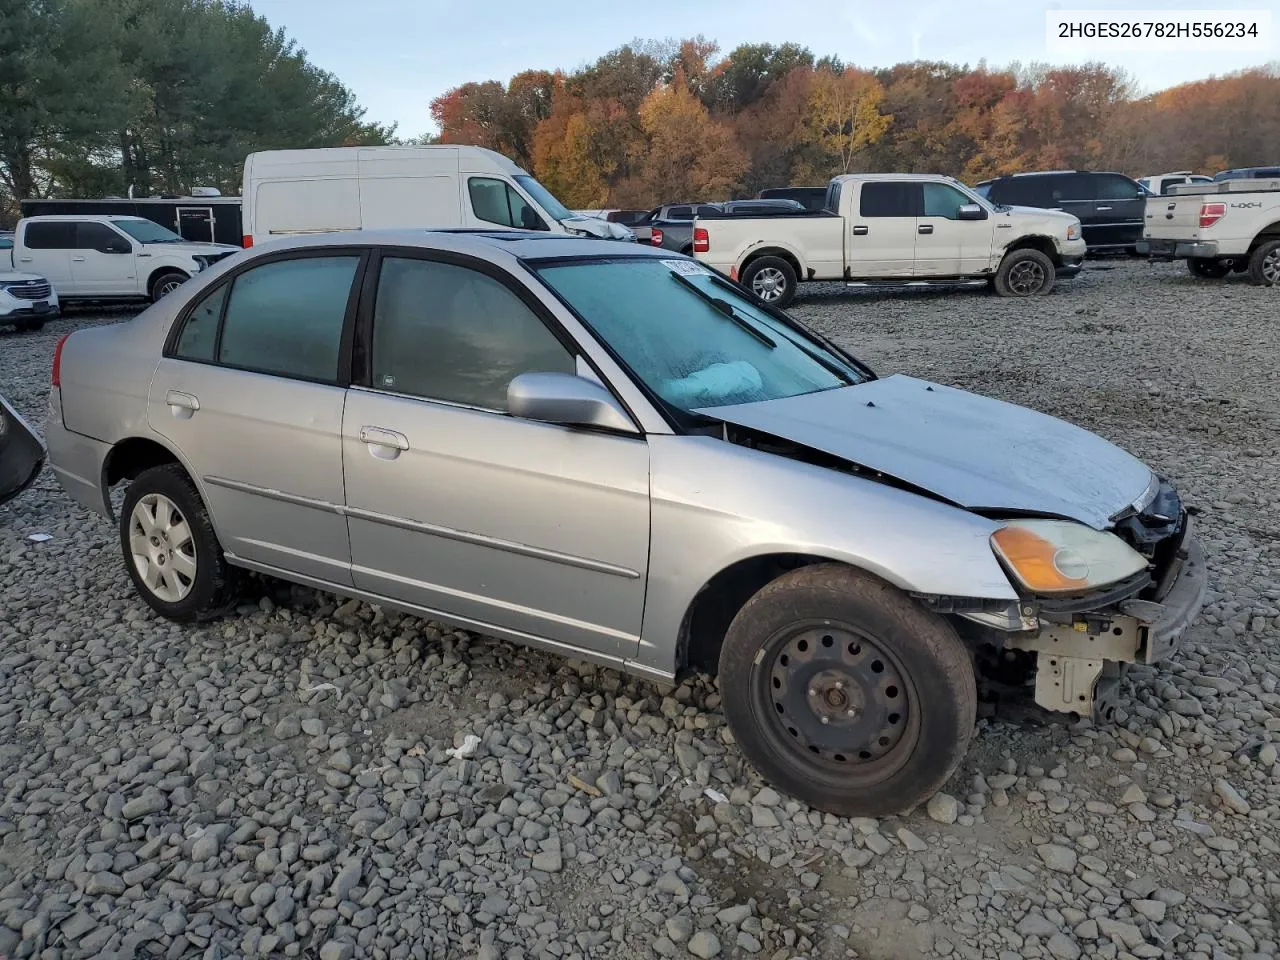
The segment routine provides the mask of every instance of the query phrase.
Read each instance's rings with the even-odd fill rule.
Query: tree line
[[[952,175],[972,183],[991,176],[1037,169],[1087,168],[1116,170],[1138,176],[1182,169],[1201,171],[1280,162],[1280,65],[1274,64],[1142,95],[1124,71],[1099,63],[1060,67],[1036,64],[998,69],[919,61],[868,71],[790,43],[741,45],[721,58],[715,44],[699,37],[689,41],[633,41],[574,72],[527,70],[504,83],[494,80],[466,83],[434,99],[429,108],[439,128],[437,142],[477,144],[503,152],[530,170],[565,203],[576,208],[647,207],[666,201],[748,196],[767,186],[821,184],[837,173],[868,171],[930,172]]]
[[[0,4],[0,214],[14,215],[17,201],[27,197],[124,195],[132,184],[138,196],[185,192],[195,185],[211,185],[237,193],[246,154],[258,149],[385,143],[394,131],[366,120],[353,95],[337,78],[309,62],[304,51],[242,3],[224,0],[3,0]]]

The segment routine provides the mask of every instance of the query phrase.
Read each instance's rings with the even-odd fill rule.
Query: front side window
[[[666,403],[686,412],[700,408],[769,400],[832,389],[860,382],[866,375],[810,335],[763,310],[739,290],[701,266],[685,260],[665,261],[643,257],[614,260],[592,260],[537,268],[538,276],[574,310],[601,340],[611,347],[639,380]]]
[[[26,225],[24,236],[24,246],[30,249],[57,249],[66,250],[73,249],[75,244],[75,223],[70,221],[46,221],[42,222],[31,222]]]
[[[149,220],[115,220],[114,225],[141,243],[145,244],[156,243],[178,243],[185,242],[183,237],[171,230]]]
[[[414,396],[500,411],[507,410],[507,387],[516,376],[529,372],[575,372],[575,358],[521,299],[496,279],[475,270],[449,263],[403,258],[385,258],[382,263],[374,313],[372,355],[372,387]]]
[[[1131,200],[1143,195],[1143,192],[1136,182],[1120,175],[1101,175],[1093,178],[1096,192],[1097,200]],[[1186,182],[1180,179],[1174,182]]]
[[[99,251],[110,249],[131,249],[128,240],[104,224],[97,222],[85,221],[75,223],[75,249]]]
[[[246,271],[234,278],[225,311],[216,359],[221,363],[266,373],[332,383],[337,379],[343,327],[359,259],[358,255],[309,257],[271,262]]]
[[[473,211],[478,219],[508,227],[535,230],[544,230],[548,229],[534,207],[522,196],[503,180],[491,178],[473,177],[467,182]]]
[[[944,218],[952,220],[959,220],[959,208],[973,203],[972,199],[948,184],[932,182],[927,182],[923,185],[923,216]]]
[[[859,212],[862,217],[894,218],[915,217],[919,208],[920,184],[911,182],[895,181],[867,182],[862,185]]]

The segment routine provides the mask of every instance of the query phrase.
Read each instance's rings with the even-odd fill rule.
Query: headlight
[[[1078,222],[1068,226],[1066,236],[1068,241],[1077,239],[1080,235],[1080,225]]]
[[[1111,533],[1101,532],[1075,522],[1051,520],[1014,520],[992,534],[991,541],[995,553],[1022,587],[1035,594],[1068,594],[1106,586],[1136,575],[1147,567],[1147,559]]]

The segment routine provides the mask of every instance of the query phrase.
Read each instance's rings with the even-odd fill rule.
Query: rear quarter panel
[[[801,280],[808,279],[808,271],[814,270],[814,279],[838,279],[844,275],[844,218],[829,215],[749,218],[697,219],[695,227],[706,229],[709,243],[709,251],[695,254],[698,259],[725,274],[740,268],[750,259],[768,249],[784,251],[796,260],[801,269]]]

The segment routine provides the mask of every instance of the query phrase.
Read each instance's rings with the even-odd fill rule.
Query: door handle
[[[171,390],[166,393],[166,401],[173,416],[178,419],[190,419],[194,413],[200,409],[200,404],[198,398],[192,394],[180,391]]]
[[[934,229],[933,225],[926,224],[918,226],[918,234],[932,234]]]
[[[368,446],[371,455],[380,459],[394,459],[398,457],[400,452],[409,450],[409,443],[406,436],[398,432],[384,428],[373,426],[361,426],[359,433],[360,440]]]
[[[1112,209],[1112,206],[1097,206],[1095,209],[1098,211],[1108,211]]]
[[[33,258],[31,257],[20,257],[18,261],[26,263],[32,262]]]
[[[85,257],[72,257],[72,262],[85,262]]]
[[[868,226],[862,225],[853,226],[853,234],[859,236],[867,235],[869,232]]]

